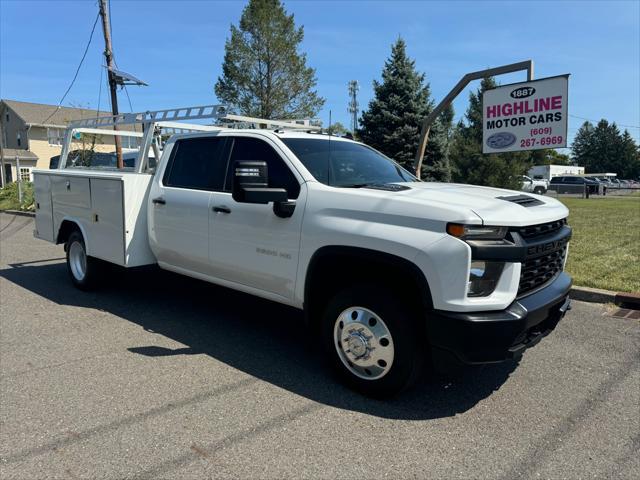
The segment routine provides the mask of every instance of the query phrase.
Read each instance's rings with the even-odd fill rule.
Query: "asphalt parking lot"
[[[521,361],[470,370],[460,377],[425,380],[420,386],[390,401],[376,401],[359,396],[337,384],[315,352],[297,311],[218,287],[156,270],[114,276],[112,283],[96,293],[77,292],[68,281],[61,248],[32,238],[32,218],[0,214],[0,478],[328,478],[638,478],[640,474],[640,326],[638,320],[612,318],[606,306],[574,302],[573,310],[550,336],[525,354]]]

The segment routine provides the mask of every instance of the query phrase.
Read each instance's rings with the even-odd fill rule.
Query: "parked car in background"
[[[521,176],[522,181],[522,185],[521,190],[527,192],[543,195],[547,191],[548,187],[548,181],[541,179],[533,179],[527,176]]]
[[[549,190],[555,190],[558,194],[569,193],[579,194],[584,191],[586,185],[586,194],[598,194],[600,185],[598,181],[589,178],[577,176],[558,176],[551,179]]]

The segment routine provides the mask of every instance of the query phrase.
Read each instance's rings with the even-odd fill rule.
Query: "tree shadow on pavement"
[[[157,269],[147,269],[119,272],[100,290],[88,293],[77,290],[70,284],[64,263],[38,265],[14,264],[0,272],[0,276],[57,304],[100,309],[137,324],[146,330],[163,335],[186,346],[178,349],[169,349],[154,345],[135,345],[128,349],[130,353],[152,357],[205,354],[257,378],[322,404],[391,419],[422,420],[446,417],[467,411],[502,385],[518,364],[514,361],[470,369],[452,379],[437,377],[422,381],[414,388],[390,400],[382,401],[366,398],[340,385],[325,365],[303,321],[302,313],[298,310],[235,291]]]

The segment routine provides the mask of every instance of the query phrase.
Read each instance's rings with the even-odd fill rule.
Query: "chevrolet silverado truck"
[[[64,246],[71,283],[82,290],[93,288],[100,282],[105,261],[128,268],[155,263],[161,268],[285,304],[303,310],[311,341],[322,345],[329,363],[348,385],[371,396],[391,396],[412,384],[429,362],[468,364],[495,363],[518,357],[554,329],[568,309],[571,279],[564,271],[571,230],[567,223],[568,208],[552,198],[481,186],[423,182],[378,151],[354,140],[295,129],[243,129],[190,125],[169,137],[158,132],[164,127],[175,128],[175,122],[157,120],[164,117],[149,112],[128,118],[93,119],[102,123],[87,128],[87,120],[70,126],[58,170],[35,170],[36,237]],[[74,135],[126,122],[144,124],[141,153],[133,168],[118,170],[67,168],[64,156]],[[153,145],[159,162],[150,162],[148,152]],[[119,130],[115,135],[141,134]]]

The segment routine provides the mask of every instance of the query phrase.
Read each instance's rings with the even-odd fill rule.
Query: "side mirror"
[[[287,202],[288,198],[287,191],[282,188],[268,188],[268,170],[266,161],[255,161],[243,160],[233,162],[233,181],[232,198],[237,202],[243,203],[264,204],[271,202]]]

